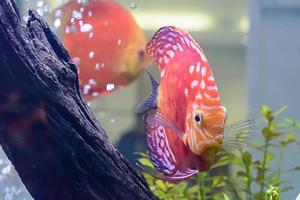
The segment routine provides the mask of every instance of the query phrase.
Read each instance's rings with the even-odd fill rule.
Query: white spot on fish
[[[158,48],[157,49],[157,53],[159,54],[163,54],[164,51],[162,50],[164,49]]]
[[[208,78],[209,81],[214,81],[214,78],[211,74]]]
[[[198,108],[198,105],[194,103],[192,106],[192,109],[195,110]]]
[[[172,46],[172,47],[174,51],[176,51],[178,47],[175,45]]]
[[[169,43],[168,43],[163,47],[168,48],[170,48],[172,45]]]
[[[112,83],[110,83],[106,85],[106,90],[109,91],[113,90],[115,87],[116,86]]]
[[[100,94],[97,92],[93,92],[92,95],[94,97],[96,97]]]
[[[211,99],[211,96],[209,94],[205,93],[204,94],[205,98],[207,99]]]
[[[195,97],[196,100],[201,100],[202,99],[202,95],[199,93],[197,93],[197,95]]]
[[[89,52],[89,57],[90,59],[94,57],[95,54],[94,51],[90,51],[92,52]]]
[[[75,65],[79,65],[80,63],[80,58],[78,57],[73,57],[72,60]]]
[[[88,83],[92,86],[95,86],[97,83],[95,79],[89,79]]]
[[[190,40],[188,38],[184,37],[185,42],[189,47],[190,45]]]
[[[84,24],[80,27],[80,31],[83,32],[91,32],[93,30],[93,26],[90,24]]]
[[[169,61],[169,58],[166,56],[164,56],[164,61],[166,65]]]
[[[164,148],[165,145],[164,140],[160,140],[160,147],[163,148]]]
[[[186,87],[184,91],[185,96],[188,96],[188,89]]]
[[[121,45],[122,41],[123,40],[119,39],[118,38],[117,45]]]
[[[92,17],[93,14],[92,11],[88,11],[88,17]]]
[[[84,95],[88,94],[91,88],[91,85],[87,84],[88,85],[84,85],[83,90],[83,94],[86,94]]]
[[[189,73],[192,74],[194,70],[194,65],[191,65],[189,69]]]
[[[162,70],[161,72],[161,76],[162,78],[165,74],[165,70]]]
[[[205,89],[206,85],[204,80],[202,80],[200,84],[201,89]]]
[[[73,9],[72,16],[73,18],[78,19],[82,19],[82,13],[78,11],[74,10]]]
[[[161,56],[158,60],[159,63],[162,63],[163,62],[163,58]]]
[[[171,57],[169,58],[173,58],[174,56],[174,51],[170,50],[169,49],[166,53]]]
[[[191,88],[192,88],[196,87],[199,83],[197,80],[193,80],[191,83]]]
[[[216,85],[212,86],[208,86],[207,89],[210,90],[218,90]]]
[[[201,65],[200,62],[197,62],[196,69],[197,72],[200,72]]]
[[[97,63],[95,66],[96,71],[98,71],[102,68],[104,67],[104,63],[99,64],[101,63]]]
[[[182,46],[178,43],[177,42],[177,46],[180,51],[183,52],[183,50]]]
[[[206,75],[206,67],[202,67],[201,69],[201,73],[203,77]]]

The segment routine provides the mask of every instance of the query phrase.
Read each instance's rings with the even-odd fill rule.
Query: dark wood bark
[[[143,199],[156,199],[148,188],[144,179],[123,157],[113,146],[105,133],[83,100],[80,93],[77,68],[71,61],[67,52],[44,20],[34,11],[29,12],[30,17],[26,27],[22,24],[19,13],[14,0],[0,0],[0,142],[5,152],[15,167],[24,183],[34,199],[50,200],[59,199],[78,199],[82,200],[97,199],[120,199],[124,200]]]

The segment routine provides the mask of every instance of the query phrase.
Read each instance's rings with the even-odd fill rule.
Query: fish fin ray
[[[152,109],[153,109],[157,107],[157,95],[159,84],[152,75],[148,69],[147,72],[151,82],[152,90],[149,96],[140,103],[137,107],[135,111],[138,114],[143,114]]]
[[[178,136],[181,138],[183,137],[183,132],[178,129],[175,123],[167,118],[163,113],[158,110],[160,109],[157,109],[153,112],[149,112],[146,117],[145,120],[146,123],[151,124],[158,124],[170,129]]]
[[[167,137],[165,128],[163,126],[159,125],[147,125],[146,127],[147,139],[147,144],[148,146],[150,159],[152,163],[159,172],[163,172],[165,174],[172,174],[175,172],[177,163],[176,160],[174,153],[171,148]]]
[[[154,177],[155,178],[170,182],[177,182],[185,180],[193,176],[199,172],[199,170],[195,169],[194,170],[190,169],[187,169],[183,171],[177,170],[174,174],[170,175],[166,175],[157,171],[156,171],[152,168],[148,166],[145,166],[138,162],[136,164],[141,171],[150,175]]]

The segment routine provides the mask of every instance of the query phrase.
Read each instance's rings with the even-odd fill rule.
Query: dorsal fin
[[[152,90],[149,96],[140,103],[137,107],[135,111],[138,114],[143,114],[152,109],[158,108],[157,107],[157,94],[159,85],[157,81],[154,78],[150,72],[150,71],[147,70],[147,72],[151,82]]]

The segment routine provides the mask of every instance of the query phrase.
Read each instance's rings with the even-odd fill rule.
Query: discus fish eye
[[[197,113],[194,115],[194,119],[195,123],[200,125],[201,124],[202,124],[203,119],[203,115],[201,113]]]

